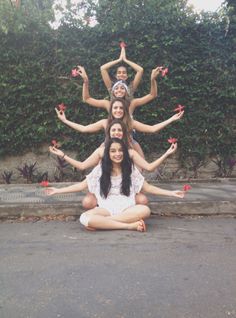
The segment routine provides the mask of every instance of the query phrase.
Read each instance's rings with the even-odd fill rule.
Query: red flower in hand
[[[75,69],[72,69],[71,74],[72,77],[76,77],[79,76],[79,72],[78,72],[77,68],[73,68]]]
[[[165,68],[161,70],[162,77],[165,77],[168,72],[168,68]]]
[[[187,191],[192,189],[192,188],[189,184],[185,184],[183,187],[183,191]]]
[[[49,185],[49,183],[46,179],[45,181],[41,181],[40,185],[43,187],[48,187]]]
[[[176,111],[181,112],[185,107],[185,106],[178,104],[176,108],[173,110]]]
[[[177,141],[177,139],[175,138],[169,138],[168,141],[170,144],[176,143]]]
[[[60,147],[60,145],[56,140],[52,140],[51,143],[53,146],[53,147],[58,148]]]
[[[64,112],[66,109],[66,105],[65,107],[64,103],[62,103],[57,106],[57,107],[59,110],[60,111]]]
[[[125,48],[127,46],[125,42],[123,41],[121,42],[120,43],[120,48]]]

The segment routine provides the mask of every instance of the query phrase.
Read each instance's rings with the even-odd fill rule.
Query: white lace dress
[[[140,192],[143,185],[144,178],[136,167],[134,167],[131,176],[131,180],[130,195],[128,196],[121,194],[120,189],[121,189],[122,175],[116,176],[111,176],[111,188],[106,199],[100,195],[100,179],[102,171],[101,170],[101,165],[98,165],[92,170],[90,174],[86,176],[88,186],[88,190],[96,196],[99,207],[103,208],[110,212],[111,215],[116,215],[122,213],[126,209],[135,205],[135,195]]]

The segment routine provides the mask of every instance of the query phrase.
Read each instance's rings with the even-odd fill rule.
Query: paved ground
[[[144,233],[121,231],[104,231],[88,232],[81,227],[78,222],[39,221],[34,223],[30,222],[13,223],[5,222],[0,223],[0,318],[7,318],[109,318],[213,318],[236,317],[236,221],[234,217],[188,217],[182,218],[153,216],[148,222],[148,232]]]
[[[191,182],[192,189],[184,199],[172,198],[162,196],[148,196],[153,214],[162,215],[225,215],[236,214],[236,179],[223,179],[213,182]],[[33,216],[38,216],[58,214],[71,215],[80,215],[83,210],[81,206],[81,201],[85,193],[59,195],[51,197],[45,196],[43,188],[38,185],[0,185],[0,218],[8,217]],[[183,182],[158,184],[156,185],[166,189],[182,189]],[[63,186],[63,184],[56,184],[57,188]]]

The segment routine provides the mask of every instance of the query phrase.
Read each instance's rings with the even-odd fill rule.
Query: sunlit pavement
[[[63,222],[57,221],[18,222],[4,221],[0,225],[0,318],[46,318],[61,317],[72,318],[95,317],[107,318],[116,317],[131,318],[135,317],[172,318],[213,318],[236,317],[236,221],[234,217],[213,216],[209,217],[164,217],[152,216],[147,222],[148,231],[144,233],[127,231],[104,231],[88,232],[76,221]]]

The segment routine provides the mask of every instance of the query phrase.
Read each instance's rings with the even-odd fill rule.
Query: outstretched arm
[[[103,119],[95,123],[84,126],[85,125],[78,124],[68,120],[67,119],[64,112],[62,111],[60,111],[56,108],[55,108],[58,118],[64,123],[70,127],[80,132],[85,133],[93,133],[98,131],[102,129],[106,129],[107,120],[105,119]]]
[[[151,194],[158,195],[170,196],[173,197],[184,198],[185,192],[183,191],[178,190],[172,191],[159,188],[150,184],[145,181],[144,181],[142,189],[142,191],[147,192]]]
[[[131,61],[126,58],[126,54],[125,47],[122,47],[121,52],[122,60],[136,71],[136,73],[133,82],[132,81],[133,93],[136,90],[141,80],[143,73],[143,68],[137,64]]]
[[[136,107],[141,106],[151,101],[155,98],[156,98],[158,93],[157,90],[157,82],[156,80],[158,75],[161,71],[162,67],[158,67],[154,69],[153,68],[151,75],[151,86],[149,94],[146,95],[140,98],[134,98],[131,102],[129,109],[131,114],[133,113]]]
[[[169,125],[169,124],[182,118],[184,113],[184,111],[183,111],[174,115],[168,119],[160,123],[154,125],[150,125],[144,124],[135,120],[132,121],[133,125],[133,129],[135,129],[138,131],[146,133],[154,133],[158,132],[162,129]]]
[[[55,187],[45,189],[46,194],[49,195],[59,194],[68,193],[79,192],[85,190],[87,187],[87,181],[86,179],[81,182],[67,187],[59,188],[53,188]]]
[[[104,150],[104,148],[99,148],[94,151],[86,160],[82,162],[74,159],[65,154],[64,152],[54,147],[51,147],[50,145],[49,150],[50,152],[54,154],[63,159],[74,167],[80,170],[84,170],[97,165],[102,158]]]
[[[83,80],[83,86],[82,95],[83,101],[87,103],[92,106],[99,108],[103,108],[109,111],[110,106],[110,102],[107,100],[101,99],[95,99],[90,96],[89,89],[89,80],[86,72],[83,66],[78,66],[78,71],[80,75]]]
[[[149,163],[141,156],[135,150],[131,149],[129,151],[130,156],[133,160],[133,161],[137,166],[150,172],[155,170],[159,165],[161,165],[166,158],[177,150],[177,143],[173,144],[170,147],[161,157],[150,163]]]

